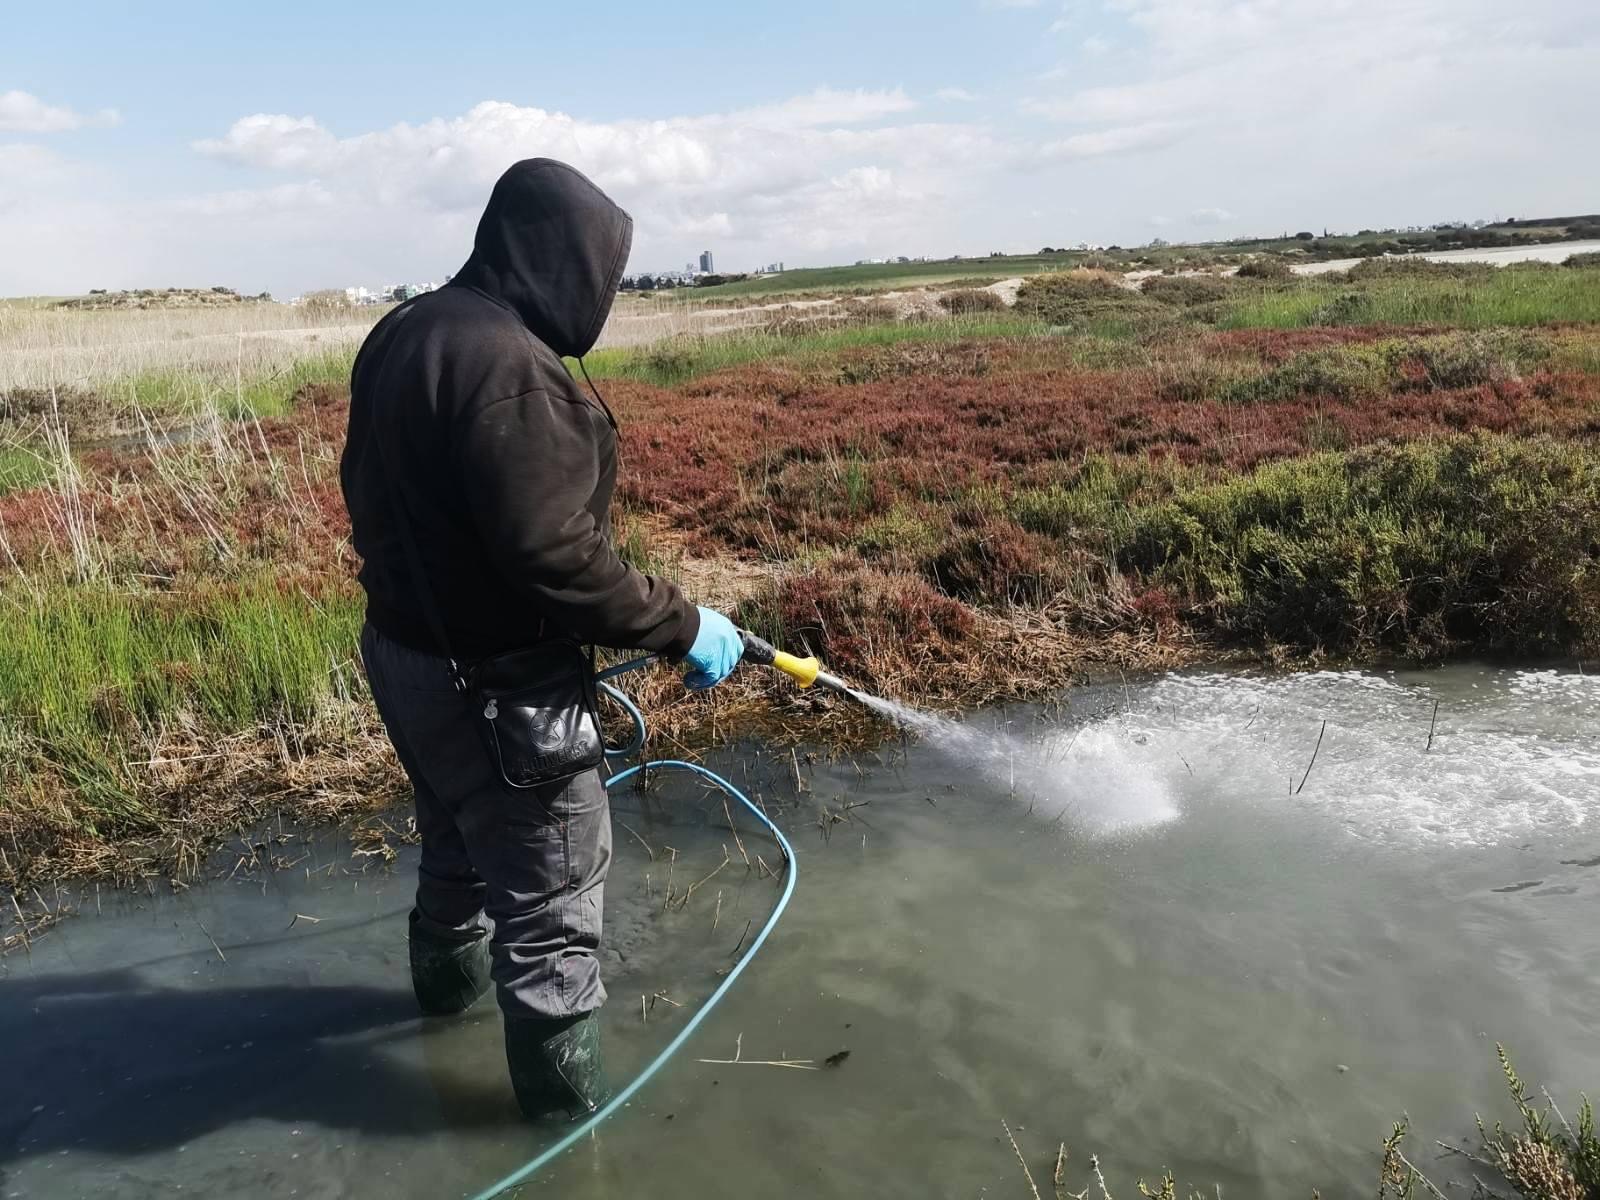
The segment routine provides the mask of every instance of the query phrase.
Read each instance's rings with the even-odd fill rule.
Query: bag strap
[[[445,625],[416,538],[403,496],[397,487],[384,454],[380,429],[381,413],[375,401],[369,438],[370,445],[374,449],[393,517],[400,533],[410,572],[432,634],[448,665],[448,675],[455,690],[464,694],[468,691],[468,683],[451,648]],[[409,305],[395,311],[395,327],[384,350],[384,360],[379,367],[374,396],[385,396],[398,328],[411,313]]]

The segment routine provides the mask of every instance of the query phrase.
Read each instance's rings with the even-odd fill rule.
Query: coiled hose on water
[[[608,1101],[553,1144],[503,1178],[476,1194],[471,1200],[491,1200],[520,1185],[581,1140],[630,1101],[684,1045],[725,996],[773,930],[788,905],[795,888],[797,872],[793,847],[778,826],[730,781],[704,767],[680,760],[661,760],[629,767],[611,776],[604,784],[608,790],[648,771],[666,769],[697,774],[742,804],[774,837],[787,863],[782,891],[768,919],[725,978],[683,1028],[639,1074]],[[598,688],[623,708],[633,723],[633,734],[625,745],[606,751],[609,759],[629,757],[642,749],[647,731],[643,714],[630,698],[606,681],[655,662],[654,656],[629,661],[598,673]]]

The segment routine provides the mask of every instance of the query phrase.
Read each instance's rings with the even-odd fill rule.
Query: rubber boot
[[[480,928],[469,933],[443,932],[428,927],[414,909],[410,917],[409,942],[410,965],[414,991],[421,1011],[428,1016],[452,1015],[465,1011],[488,990],[491,982],[488,930]]]
[[[531,1120],[560,1115],[574,1121],[590,1114],[610,1097],[603,1076],[598,1014],[593,1012],[568,1018],[552,1019],[505,1019],[505,1041],[509,1073],[523,1115]]]

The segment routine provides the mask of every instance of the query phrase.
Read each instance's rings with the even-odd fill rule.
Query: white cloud
[[[775,105],[733,113],[730,119],[756,126],[793,128],[868,122],[912,110],[917,106],[902,89],[841,91],[828,88],[821,88]]]
[[[1079,15],[1079,7],[1071,0],[1067,0],[1060,7],[1059,15],[1047,28],[1047,34],[1059,34],[1064,33],[1073,28]]]
[[[979,99],[978,95],[964,88],[956,87],[942,87],[935,92],[935,97],[940,100],[956,102],[972,102]]]
[[[1171,214],[1169,235],[1359,227],[1466,216],[1591,211],[1600,192],[1600,159],[1592,153],[1600,6],[1575,0],[1365,0],[1109,0],[1087,7],[1078,0],[1021,16],[1031,27],[1069,20],[1058,70],[1025,80],[1008,123],[954,106],[968,91],[955,85],[930,91],[926,112],[902,88],[822,88],[741,110],[682,115],[639,92],[640,117],[607,120],[495,99],[427,120],[341,129],[321,113],[258,113],[218,124],[193,150],[152,145],[152,168],[137,175],[75,162],[15,137],[0,152],[0,294],[197,281],[289,293],[305,288],[404,277],[436,277],[460,264],[492,181],[516,158],[544,155],[572,161],[636,216],[634,269],[668,268],[711,245],[725,269],[778,259],[799,263],[1139,239],[1148,213]],[[94,120],[6,92],[2,120],[36,132]],[[1113,53],[1095,57],[1092,38],[1103,38]],[[148,181],[171,178],[165,195]]]
[[[236,121],[223,138],[200,140],[194,148],[202,153],[243,163],[277,169],[315,168],[337,149],[336,139],[310,116],[298,118],[280,114],[256,114]]]
[[[1102,57],[1111,51],[1113,44],[1109,39],[1098,35],[1090,35],[1083,40],[1082,47],[1085,53],[1093,57]]]
[[[1313,7],[1266,0],[1109,0],[1143,42],[1136,77],[1032,100],[1029,110],[1063,121],[1132,123],[1174,119],[1208,119],[1247,127],[1276,129],[1313,114],[1349,126],[1382,121],[1415,143],[1418,120],[1504,109],[1508,100],[1525,111],[1547,108],[1551,88],[1583,90],[1593,102],[1596,41],[1600,38],[1600,8],[1570,0],[1529,0],[1510,16],[1499,0],[1331,0]]]
[[[1170,145],[1184,136],[1186,127],[1182,122],[1156,121],[1079,133],[1046,143],[1037,150],[1037,158],[1044,161],[1094,157],[1154,150]]]
[[[269,213],[302,212],[310,209],[331,208],[336,200],[316,179],[305,183],[288,183],[266,188],[219,191],[179,197],[175,203],[176,211],[204,217],[260,217]]]
[[[30,93],[18,90],[0,91],[0,132],[39,134],[69,131],[89,126],[116,125],[121,117],[115,109],[104,109],[92,114],[83,114],[69,108],[50,105]]]
[[[729,113],[601,122],[540,108],[486,100],[460,115],[340,137],[312,116],[256,114],[239,119],[220,135],[194,143],[200,155],[234,166],[268,171],[294,180],[277,188],[220,191],[185,203],[189,212],[279,212],[298,204],[315,236],[339,241],[339,252],[393,260],[400,245],[451,270],[469,247],[472,226],[494,179],[518,157],[548,156],[572,162],[618,199],[636,218],[634,269],[652,269],[683,261],[691,244],[717,239],[721,262],[832,254],[937,252],[939,232],[963,203],[982,211],[974,198],[994,172],[1027,161],[1031,152],[975,123],[908,120],[917,105],[902,89],[821,89],[785,100]]]
[[[1033,8],[1039,6],[1042,0],[982,0],[982,6],[986,8],[1015,9]]]
[[[1230,195],[1251,197],[1232,222],[1247,228],[1347,227],[1440,219],[1445,212],[1589,211],[1600,191],[1600,159],[1591,152],[1600,58],[1600,6],[1586,0],[1526,0],[1509,8],[1499,0],[1327,0],[1315,5],[1277,0],[1105,0],[1106,26],[1094,32],[1116,47],[1116,71],[1075,51],[1052,77],[1036,79],[1021,111],[1068,127],[1055,152],[1070,157],[1107,143],[1153,150],[1095,181],[1102,194],[1135,204],[1140,192],[1174,197],[1161,203],[1191,203],[1225,183]]]

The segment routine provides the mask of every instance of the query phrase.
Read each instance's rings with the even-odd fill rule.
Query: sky
[[[1045,245],[1124,244],[1600,211],[1600,2],[1588,0],[816,0],[778,5],[751,0],[476,3],[104,3],[72,1],[7,7],[0,36],[0,295],[69,294],[95,287],[227,286],[284,297],[319,288],[439,279],[466,258],[477,216],[497,175],[520,157],[555,156],[585,171],[636,218],[632,272],[681,268],[709,247],[720,270],[831,264],[872,257],[1035,251]]]

